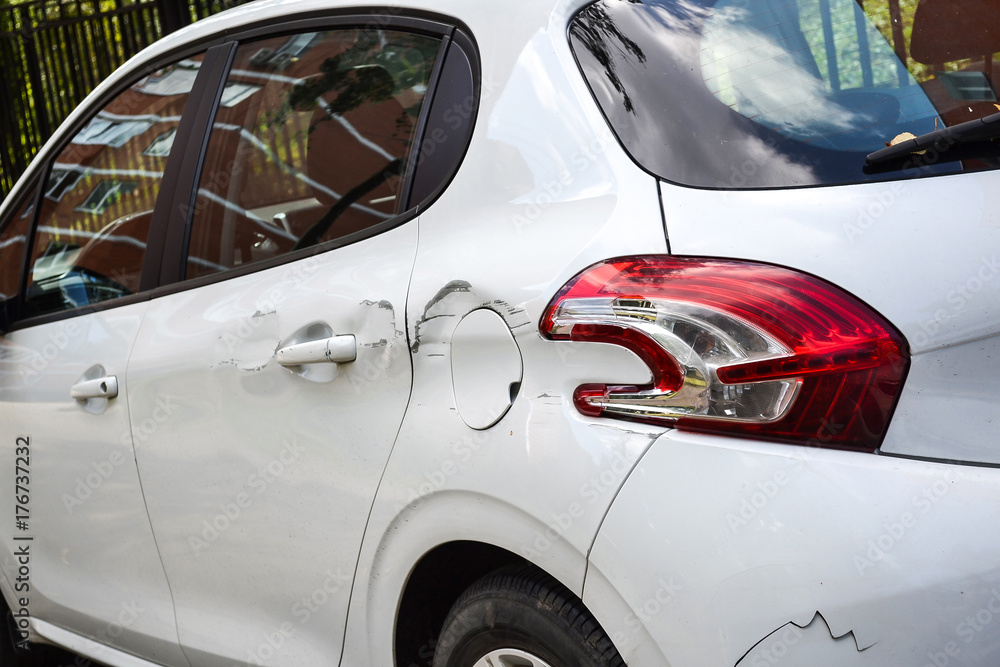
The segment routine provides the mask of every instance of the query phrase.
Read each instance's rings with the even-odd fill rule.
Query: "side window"
[[[81,129],[54,161],[45,184],[31,256],[24,315],[39,315],[106,301],[138,292],[152,215],[173,137],[200,66],[201,56],[184,60],[143,78],[112,100]]]
[[[262,260],[358,232],[401,213],[404,197],[402,189],[428,82],[441,44],[440,38],[399,31],[371,29],[341,29],[279,37],[239,45],[212,129],[193,211],[185,278],[195,278]]]
[[[32,217],[34,197],[37,189],[36,183],[25,190],[24,200],[12,210],[12,217],[5,221],[0,232],[0,300],[12,299],[17,295],[20,287],[21,276],[28,233]]]

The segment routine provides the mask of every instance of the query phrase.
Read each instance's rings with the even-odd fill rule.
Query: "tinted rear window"
[[[601,0],[578,13],[569,28],[574,52],[593,92],[620,141],[639,164],[666,180],[691,186],[717,188],[763,188],[858,182],[1000,167],[995,141],[940,152],[932,149],[881,173],[864,173],[865,157],[907,132],[915,136],[993,114],[999,110],[994,81],[1000,80],[1000,62],[994,68],[994,53],[1000,51],[1000,3],[982,0],[731,0]]]

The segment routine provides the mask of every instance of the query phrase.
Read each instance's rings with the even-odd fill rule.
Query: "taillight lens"
[[[613,259],[588,268],[563,287],[543,314],[540,332],[550,339],[609,343],[629,348],[651,368],[652,382],[642,386],[587,384],[577,388],[573,400],[582,414],[665,423],[685,430],[744,435],[790,443],[874,451],[882,439],[908,367],[908,352],[903,337],[884,319],[855,297],[817,278],[788,269],[749,262],[664,256]]]

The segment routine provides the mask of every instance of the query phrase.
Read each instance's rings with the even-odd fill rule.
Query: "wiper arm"
[[[886,170],[889,164],[911,156],[915,161],[908,166],[923,166],[921,153],[933,147],[940,155],[955,147],[1000,138],[1000,112],[985,117],[927,133],[922,135],[873,152],[867,155],[864,170],[867,174]],[[955,159],[966,159],[967,155],[962,155],[951,159],[939,156],[934,162],[946,162]],[[905,164],[892,165],[896,168],[907,168]]]

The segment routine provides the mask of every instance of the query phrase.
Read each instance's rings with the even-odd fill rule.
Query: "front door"
[[[127,364],[149,303],[140,285],[154,210],[170,151],[161,139],[175,132],[189,95],[182,87],[164,91],[157,83],[177,72],[197,73],[200,59],[196,56],[135,81],[87,119],[50,164],[42,187],[15,209],[0,238],[0,293],[9,300],[9,330],[0,336],[0,441],[3,499],[16,499],[14,533],[3,532],[4,571],[19,573],[20,580],[10,581],[19,612],[34,619],[38,633],[71,645],[97,659],[112,660],[104,645],[167,665],[187,665],[178,645],[172,600],[149,521],[137,469],[129,418]],[[162,403],[156,414],[163,420],[171,415],[171,405]]]

